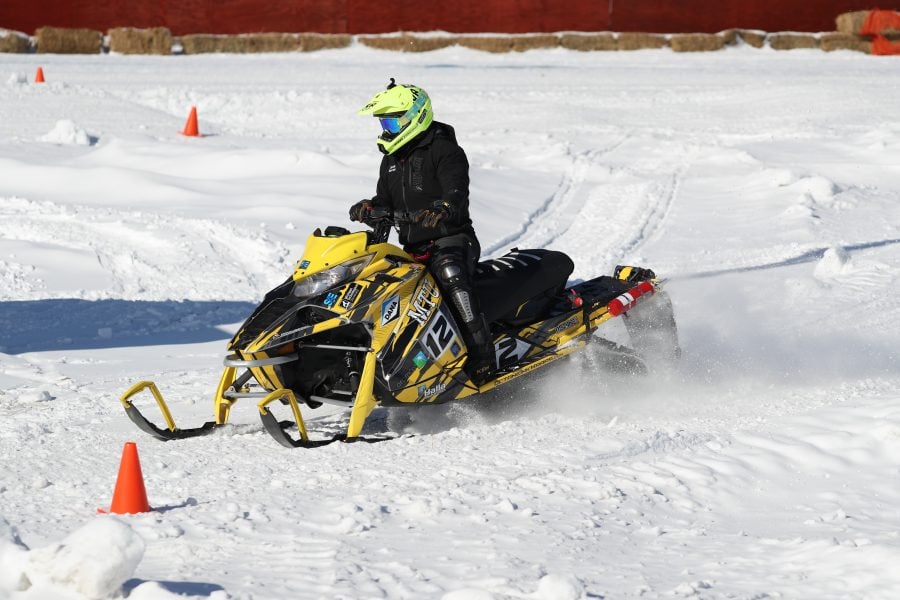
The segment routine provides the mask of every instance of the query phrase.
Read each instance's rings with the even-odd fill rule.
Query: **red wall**
[[[39,26],[86,27],[103,31],[116,26],[152,27],[167,26],[177,35],[191,33],[294,32],[316,31],[326,33],[379,33],[397,31],[503,32],[507,33],[573,31],[714,32],[733,27],[762,29],[768,31],[829,31],[835,28],[834,19],[839,13],[874,8],[861,0],[456,0],[452,2],[437,2],[426,0],[396,0],[378,3],[366,0],[0,0],[0,27],[32,33]],[[900,10],[900,0],[878,1],[878,8]]]

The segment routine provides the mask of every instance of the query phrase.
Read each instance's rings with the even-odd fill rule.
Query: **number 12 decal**
[[[445,316],[440,312],[433,321],[425,335],[425,345],[433,359],[438,359],[441,354],[445,351],[455,337],[454,332]]]

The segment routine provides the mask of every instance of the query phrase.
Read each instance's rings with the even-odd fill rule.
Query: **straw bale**
[[[499,53],[510,52],[513,48],[513,38],[510,36],[460,36],[457,43],[462,46],[488,52]]]
[[[226,40],[232,36],[223,36],[208,34],[190,34],[181,36],[181,42],[184,54],[196,54],[226,52],[233,51]]]
[[[738,35],[743,42],[755,48],[761,48],[765,45],[766,33],[758,30],[752,30],[738,29]]]
[[[195,34],[187,35],[180,37],[184,54],[221,53],[248,53],[287,52],[298,51],[302,49],[303,41],[299,34],[265,33],[257,34],[229,35]]]
[[[618,50],[632,50],[662,48],[668,46],[668,41],[665,36],[656,34],[632,32],[623,32],[618,34]]]
[[[670,39],[670,44],[673,51],[678,52],[701,52],[721,50],[725,44],[725,37],[714,34],[697,33],[699,34],[673,34]]]
[[[358,36],[358,41],[364,45],[375,48],[387,50],[410,52],[422,52],[431,51],[457,44],[457,38],[449,36],[429,36],[421,37],[405,34],[398,36]]]
[[[73,29],[49,27],[42,27],[37,30],[35,34],[37,49],[38,53],[73,54],[95,54],[100,52],[102,47],[102,36],[101,32],[89,29]]]
[[[789,33],[773,33],[767,37],[770,47],[776,50],[813,49],[819,47],[819,41],[817,37],[811,34]]]
[[[125,54],[146,54],[167,55],[171,54],[173,39],[169,29],[162,27],[142,29],[124,27],[109,29],[108,34],[109,51]]]
[[[328,49],[332,49],[350,47],[352,40],[352,36],[345,34],[331,34],[309,33],[304,33],[299,36],[301,40],[301,49],[306,52]]]
[[[825,33],[820,36],[820,48],[824,51],[828,52],[838,50],[849,50],[867,53],[871,53],[871,41],[861,36],[835,32],[833,33]]]
[[[4,29],[0,29],[0,53],[25,53],[29,51],[31,44],[29,36],[20,32]]]
[[[870,11],[865,10],[863,11],[856,11],[839,14],[836,18],[836,25],[837,31],[841,33],[859,35],[863,28],[866,19]]]
[[[601,33],[579,34],[563,34],[560,38],[560,45],[564,48],[581,51],[614,51],[618,50],[618,44],[614,34],[606,32]]]
[[[555,48],[559,46],[559,36],[551,34],[539,34],[537,35],[520,35],[512,36],[512,50],[519,52],[534,49],[538,49]]]
[[[728,29],[720,32],[717,35],[721,36],[725,46],[732,46],[737,44],[740,37],[738,29]]]

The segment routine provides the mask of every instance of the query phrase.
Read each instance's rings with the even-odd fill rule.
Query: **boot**
[[[480,387],[492,379],[496,371],[496,355],[490,331],[483,315],[479,314],[474,321],[464,324],[468,329],[469,337],[472,343],[468,345],[468,356],[465,366],[465,370],[474,383]]]

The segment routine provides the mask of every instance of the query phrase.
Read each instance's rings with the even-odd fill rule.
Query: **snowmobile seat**
[[[476,268],[475,285],[480,304],[488,323],[499,322],[506,325],[517,326],[536,321],[559,299],[574,268],[572,260],[562,252],[539,249],[531,250],[514,249],[498,258],[480,262]]]

